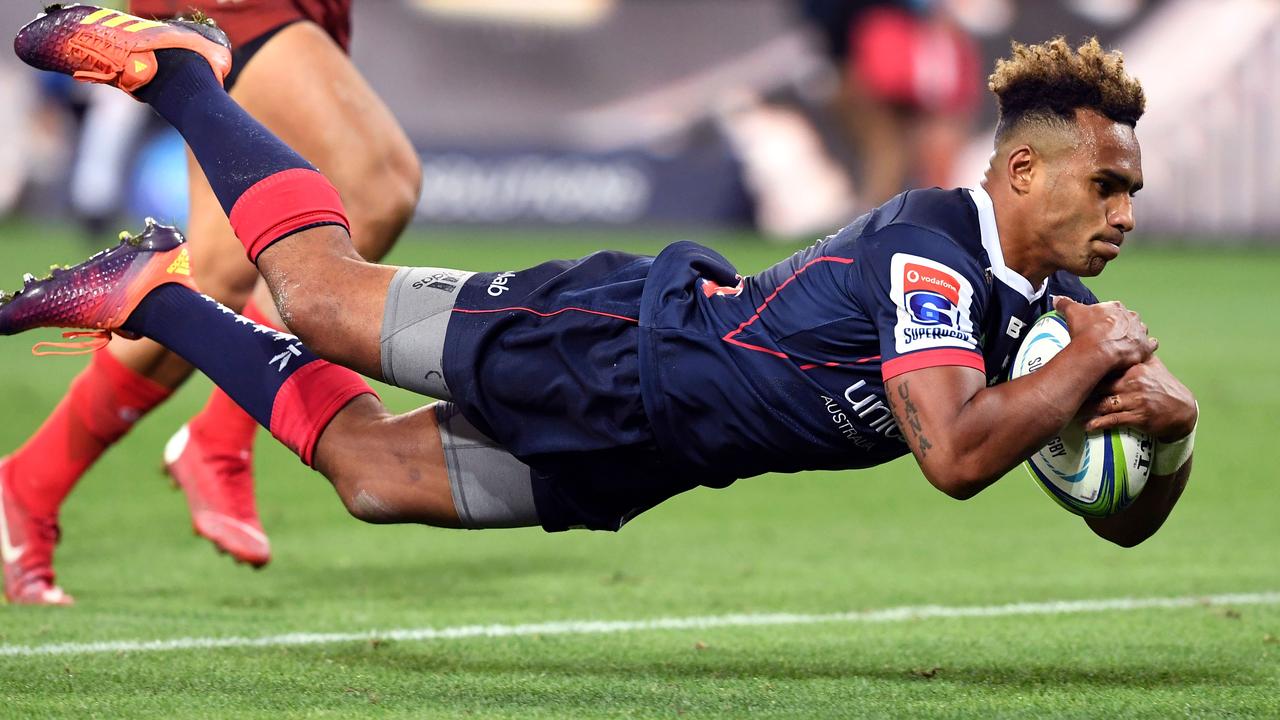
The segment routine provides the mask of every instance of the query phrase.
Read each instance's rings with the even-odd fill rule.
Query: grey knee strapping
[[[535,503],[530,468],[473,426],[452,403],[442,402],[434,406],[455,510],[463,527],[470,529],[525,527],[540,525]]]
[[[443,359],[447,328],[460,288],[475,273],[443,268],[405,268],[398,269],[389,286],[381,331],[381,360],[383,376],[388,383],[436,398],[447,399],[451,397],[444,374]]]

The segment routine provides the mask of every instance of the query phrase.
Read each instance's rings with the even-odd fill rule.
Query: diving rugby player
[[[980,188],[905,192],[821,242],[747,278],[717,253],[692,242],[675,243],[653,258],[612,251],[505,272],[383,266],[365,262],[354,252],[339,195],[322,175],[242,111],[220,86],[229,58],[216,30],[200,25],[169,25],[128,36],[80,22],[93,7],[51,8],[17,35],[17,53],[35,66],[115,85],[148,103],[183,134],[294,336],[259,326],[198,293],[186,273],[185,246],[176,230],[155,224],[81,265],[32,282],[0,308],[0,332],[10,334],[41,326],[79,327],[152,338],[197,366],[306,463],[326,475],[351,513],[362,520],[473,528],[528,526],[614,530],[648,508],[697,485],[720,487],[761,473],[871,467],[911,452],[928,481],[953,498],[973,497],[1041,446],[1083,409],[1090,430],[1129,424],[1157,437],[1155,472],[1139,499],[1119,515],[1087,522],[1098,535],[1125,546],[1141,542],[1161,526],[1187,483],[1197,408],[1190,393],[1154,356],[1157,344],[1136,314],[1118,303],[1098,303],[1075,277],[1096,275],[1117,258],[1134,222],[1132,196],[1143,184],[1135,128],[1146,103],[1139,83],[1125,73],[1121,57],[1091,41],[1074,50],[1060,39],[1036,46],[1017,45],[989,79],[1002,110],[990,166]],[[1035,318],[1052,307],[1066,315],[1074,340],[1041,371],[1004,383],[1008,360]],[[404,416],[389,414],[359,374],[442,399]],[[87,39],[112,51],[89,55],[75,49]],[[128,72],[134,59],[159,68],[139,77]]]

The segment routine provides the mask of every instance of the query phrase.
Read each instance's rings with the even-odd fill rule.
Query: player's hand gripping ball
[[[1086,433],[1080,421],[1074,420],[1025,462],[1025,466],[1043,490],[1061,506],[1078,515],[1103,518],[1127,508],[1145,487],[1151,467],[1153,446],[1152,438],[1138,430],[1125,427]],[[1011,380],[1036,372],[1071,341],[1067,323],[1060,314],[1051,311],[1043,315],[1034,323],[1015,356],[1009,375]]]

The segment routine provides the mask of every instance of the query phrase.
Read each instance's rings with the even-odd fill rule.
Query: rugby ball
[[[1148,435],[1135,429],[1125,427],[1086,433],[1081,423],[1074,420],[1027,460],[1025,466],[1041,488],[1061,506],[1078,515],[1089,517],[1105,517],[1127,508],[1140,493],[1147,482],[1152,460],[1153,443]],[[1071,341],[1065,318],[1052,311],[1041,316],[1033,325],[1017,352],[1009,372],[1010,381],[1038,371]]]

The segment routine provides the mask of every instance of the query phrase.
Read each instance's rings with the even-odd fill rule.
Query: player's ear
[[[1022,144],[1012,148],[1007,154],[1007,174],[1011,188],[1017,195],[1024,195],[1030,191],[1035,170],[1040,160],[1038,153],[1030,145]]]

